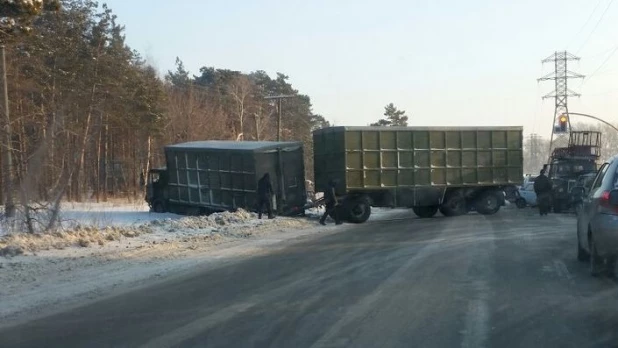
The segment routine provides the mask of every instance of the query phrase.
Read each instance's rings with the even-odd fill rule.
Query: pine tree
[[[382,126],[380,127],[389,126],[402,126],[404,127],[408,125],[408,116],[406,116],[404,110],[400,110],[395,107],[393,103],[389,103],[389,104],[385,106],[385,110],[384,114],[385,118],[381,119],[374,123],[370,124],[370,126]]]

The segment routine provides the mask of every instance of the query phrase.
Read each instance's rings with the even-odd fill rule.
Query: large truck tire
[[[354,223],[363,223],[367,221],[370,216],[371,212],[371,206],[368,200],[362,197],[346,200],[344,207],[345,213],[343,217],[349,222]]]
[[[462,215],[467,214],[469,210],[467,206],[467,203],[464,196],[461,193],[455,192],[447,196],[447,197],[439,209],[441,213],[445,216],[450,217]]]
[[[486,191],[481,194],[475,201],[475,207],[478,213],[485,215],[490,215],[494,214],[500,210],[500,199],[499,195],[502,192],[494,191]]]
[[[438,210],[438,206],[414,206],[412,208],[415,214],[420,218],[430,218],[434,216],[437,212]]]

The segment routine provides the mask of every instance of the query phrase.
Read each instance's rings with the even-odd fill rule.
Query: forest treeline
[[[139,177],[153,167],[163,165],[162,148],[165,144],[196,140],[214,139],[235,140],[276,140],[277,104],[264,97],[278,95],[293,96],[282,101],[282,140],[299,140],[304,141],[307,173],[311,175],[311,131],[329,124],[323,117],[313,112],[310,98],[293,87],[286,75],[278,73],[273,78],[263,71],[243,72],[204,66],[195,75],[185,69],[181,59],[177,59],[175,68],[163,77],[126,43],[124,29],[111,9],[94,1],[80,0],[64,0],[55,11],[43,11],[29,21],[27,30],[17,33],[2,32],[2,41],[6,48],[10,117],[3,135],[8,135],[15,195],[30,200],[52,201],[60,196],[77,201],[87,199],[103,200],[111,196],[143,196]]]

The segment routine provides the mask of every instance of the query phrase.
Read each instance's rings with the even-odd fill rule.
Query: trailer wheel
[[[475,203],[476,209],[478,213],[485,215],[491,215],[496,213],[500,208],[500,201],[498,196],[498,192],[494,191],[487,191],[482,193]]]
[[[347,221],[354,223],[363,223],[367,221],[371,213],[371,207],[369,203],[366,199],[360,198],[356,198],[350,200],[345,203],[345,217]]]
[[[447,197],[444,203],[439,208],[440,212],[445,216],[449,217],[462,215],[467,214],[469,210],[467,206],[467,202],[462,194],[455,192]]]
[[[438,206],[413,206],[412,208],[415,214],[420,218],[430,218],[434,216],[437,212],[438,210]]]

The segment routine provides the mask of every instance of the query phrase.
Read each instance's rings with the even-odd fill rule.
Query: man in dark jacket
[[[339,204],[338,200],[336,196],[336,184],[334,180],[330,180],[326,192],[324,193],[326,209],[323,215],[320,220],[320,224],[325,225],[325,221],[331,212],[334,217],[336,224],[338,225],[342,224],[339,218],[338,208]]]
[[[551,204],[552,181],[545,175],[545,169],[542,169],[539,176],[535,179],[534,186],[534,190],[537,196],[537,204],[539,208],[539,212],[541,216],[547,215],[550,210]]]
[[[258,216],[261,220],[264,206],[266,206],[269,220],[274,218],[272,211],[271,203],[272,199],[273,191],[269,173],[265,173],[262,178],[258,182],[257,188],[258,208]]]

